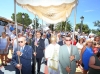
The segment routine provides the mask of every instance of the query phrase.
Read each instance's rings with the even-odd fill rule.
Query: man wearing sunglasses
[[[59,59],[61,71],[61,74],[66,74],[70,73],[71,74],[75,74],[76,68],[76,61],[78,61],[80,59],[79,56],[78,50],[76,46],[72,45],[71,44],[71,37],[70,36],[66,36],[65,39],[65,45],[62,45],[60,48],[59,55]]]
[[[19,46],[17,50],[16,48],[12,57],[12,62],[11,62],[13,66],[14,64],[14,66],[16,70],[16,74],[20,74],[20,70],[21,70],[21,74],[33,74],[31,72],[32,68],[31,64],[32,52],[32,47],[28,45],[24,45],[26,44],[26,38],[25,37],[22,37],[18,38],[18,44]],[[19,62],[18,55],[20,58],[20,64]]]

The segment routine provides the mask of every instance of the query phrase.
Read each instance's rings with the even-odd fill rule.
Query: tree
[[[82,31],[89,34],[91,30],[90,30],[88,25],[87,24],[83,24],[82,27]],[[75,30],[77,30],[81,28],[81,24],[79,23],[80,24],[76,24]]]
[[[56,25],[56,30],[65,31],[71,31],[72,27],[70,21],[65,22],[67,21],[63,22],[61,22]]]
[[[49,27],[53,32],[54,29],[54,24],[50,24]]]
[[[39,21],[38,23],[39,19],[37,17],[34,21],[32,27],[33,25],[34,30],[35,28],[35,21],[36,19],[36,30],[39,26]]]
[[[25,17],[26,18],[22,19],[22,14],[24,14],[20,12],[16,14],[17,20],[17,22],[23,24],[27,26],[31,24],[32,22],[32,20],[30,19],[28,14],[26,13],[24,13]],[[11,17],[14,22],[15,20],[15,14],[13,13]]]
[[[94,23],[94,27],[95,26],[98,28],[95,30],[95,34],[100,35],[100,21],[99,20],[92,23]]]

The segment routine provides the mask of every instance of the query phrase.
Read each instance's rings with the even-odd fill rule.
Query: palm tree
[[[36,30],[39,26],[39,20],[40,19],[36,18]],[[32,25],[35,30],[35,21],[34,19],[33,25]]]
[[[70,21],[63,21],[65,22],[61,22],[56,25],[56,30],[63,31],[71,31],[72,27]]]
[[[100,27],[100,21],[99,20],[94,22],[94,26]]]
[[[98,27],[96,31],[96,34],[99,35],[100,35],[100,21],[98,20],[92,23],[94,23],[94,26]]]

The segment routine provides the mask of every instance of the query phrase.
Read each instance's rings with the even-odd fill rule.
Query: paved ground
[[[1,67],[0,70],[0,74],[15,74],[15,70],[13,66],[12,66],[9,62],[8,65],[4,67]],[[41,69],[40,71],[42,72],[39,74],[48,74],[47,71],[48,73],[46,65],[43,63],[42,62]],[[76,74],[82,74],[81,70],[78,68],[77,67]],[[8,55],[8,58],[12,58],[11,51],[10,51]],[[1,64],[1,60],[0,62]]]

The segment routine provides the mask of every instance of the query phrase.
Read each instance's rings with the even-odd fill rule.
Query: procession
[[[14,12],[11,17],[12,17],[13,21],[10,20],[0,16],[0,74],[100,74],[100,33],[99,29],[95,30],[91,29],[92,30],[88,29],[88,25],[84,24],[83,25],[84,16],[80,16],[81,21],[80,25],[76,23],[77,17],[77,9],[79,2],[79,0],[27,0],[13,0]],[[18,13],[17,15],[17,5],[23,9],[26,9],[26,11],[30,12],[34,15],[34,19],[32,20],[28,19],[30,17],[25,13]],[[72,13],[73,11],[73,24],[72,29],[67,19],[69,18]],[[43,19],[42,20],[42,25],[37,23],[38,19],[37,18]],[[94,22],[95,26],[100,27],[100,22],[98,21],[99,22]],[[44,20],[46,23],[45,27],[44,24]],[[29,17],[26,19],[24,18]],[[22,17],[21,21],[20,19]],[[89,11],[84,11],[87,12]],[[18,16],[22,15],[19,17]],[[27,24],[30,23],[32,24]]]

